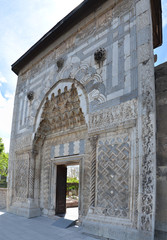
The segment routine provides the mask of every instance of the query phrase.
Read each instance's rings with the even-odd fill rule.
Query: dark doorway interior
[[[57,168],[57,182],[56,186],[57,184],[56,193],[56,214],[65,214],[66,212],[66,190],[67,174],[67,166],[63,165],[58,165]]]
[[[56,191],[56,207],[55,214],[66,218],[74,218],[79,219],[75,217],[78,216],[78,207],[79,187],[79,165],[75,165],[72,163],[67,166],[68,165],[57,165],[57,172]]]

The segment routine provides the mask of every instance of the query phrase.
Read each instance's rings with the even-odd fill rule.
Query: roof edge
[[[152,21],[153,25],[153,47],[154,49],[162,45],[162,9],[161,0],[150,0],[151,2]]]
[[[84,18],[94,11],[105,2],[110,1],[108,0],[85,0],[60,21],[52,28],[38,41],[15,62],[11,67],[13,72],[17,74],[18,75],[21,69],[27,65],[31,60],[39,54],[57,39],[74,26]],[[162,13],[161,0],[150,0],[151,2],[152,21],[153,23],[153,47],[156,48],[162,45]]]
[[[109,0],[85,0],[61,20],[52,28],[38,41],[27,51],[14,63],[12,64],[11,68],[14,73],[18,75],[21,69],[26,65],[35,57],[39,54],[45,49],[52,43],[62,35],[74,26],[79,22],[85,17],[89,15],[92,11],[94,11],[100,6],[104,3],[108,1]]]

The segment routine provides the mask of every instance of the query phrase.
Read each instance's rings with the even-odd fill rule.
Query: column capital
[[[99,135],[92,135],[94,136],[90,136],[88,139],[93,147],[96,146],[97,140],[98,142]]]

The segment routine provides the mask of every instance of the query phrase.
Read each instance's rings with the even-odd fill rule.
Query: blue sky
[[[11,65],[31,47],[37,41],[59,21],[66,15],[75,7],[83,1],[81,0],[29,0],[25,1],[21,0],[0,0],[0,31],[1,35],[0,40],[0,137],[2,137],[5,144],[5,150],[9,152],[9,147],[11,127],[13,108],[14,97],[17,79],[17,77],[11,70]],[[163,45],[154,51],[158,56],[158,60],[156,64],[157,65],[166,61],[167,61],[167,0],[162,0],[163,8]]]
[[[154,51],[155,53],[156,55],[157,53],[158,59],[155,65],[156,66],[162,63],[167,61],[167,0],[162,0],[162,4],[163,16],[163,42],[162,46],[158,48]]]
[[[5,150],[9,152],[9,147],[11,127],[13,108],[14,97],[17,79],[17,77],[11,70],[11,65],[20,57],[48,31],[59,21],[66,15],[74,8],[82,2],[82,0],[23,0],[0,0],[0,34],[1,32],[0,41],[0,137],[2,137],[5,144]]]

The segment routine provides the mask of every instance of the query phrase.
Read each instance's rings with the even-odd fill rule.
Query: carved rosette
[[[29,91],[27,94],[27,97],[29,101],[32,101],[34,98],[34,92],[33,91]]]
[[[97,136],[93,136],[89,138],[89,139],[91,146],[91,170],[90,187],[90,207],[94,207],[95,205],[95,193],[96,183],[95,185],[96,181],[96,152],[97,144],[98,136],[96,135]]]
[[[99,64],[103,62],[106,58],[106,50],[104,48],[100,48],[97,50],[96,51],[94,54],[94,58],[97,64],[98,63]]]
[[[63,68],[64,64],[64,60],[65,59],[61,58],[57,61],[58,72],[59,71]]]

